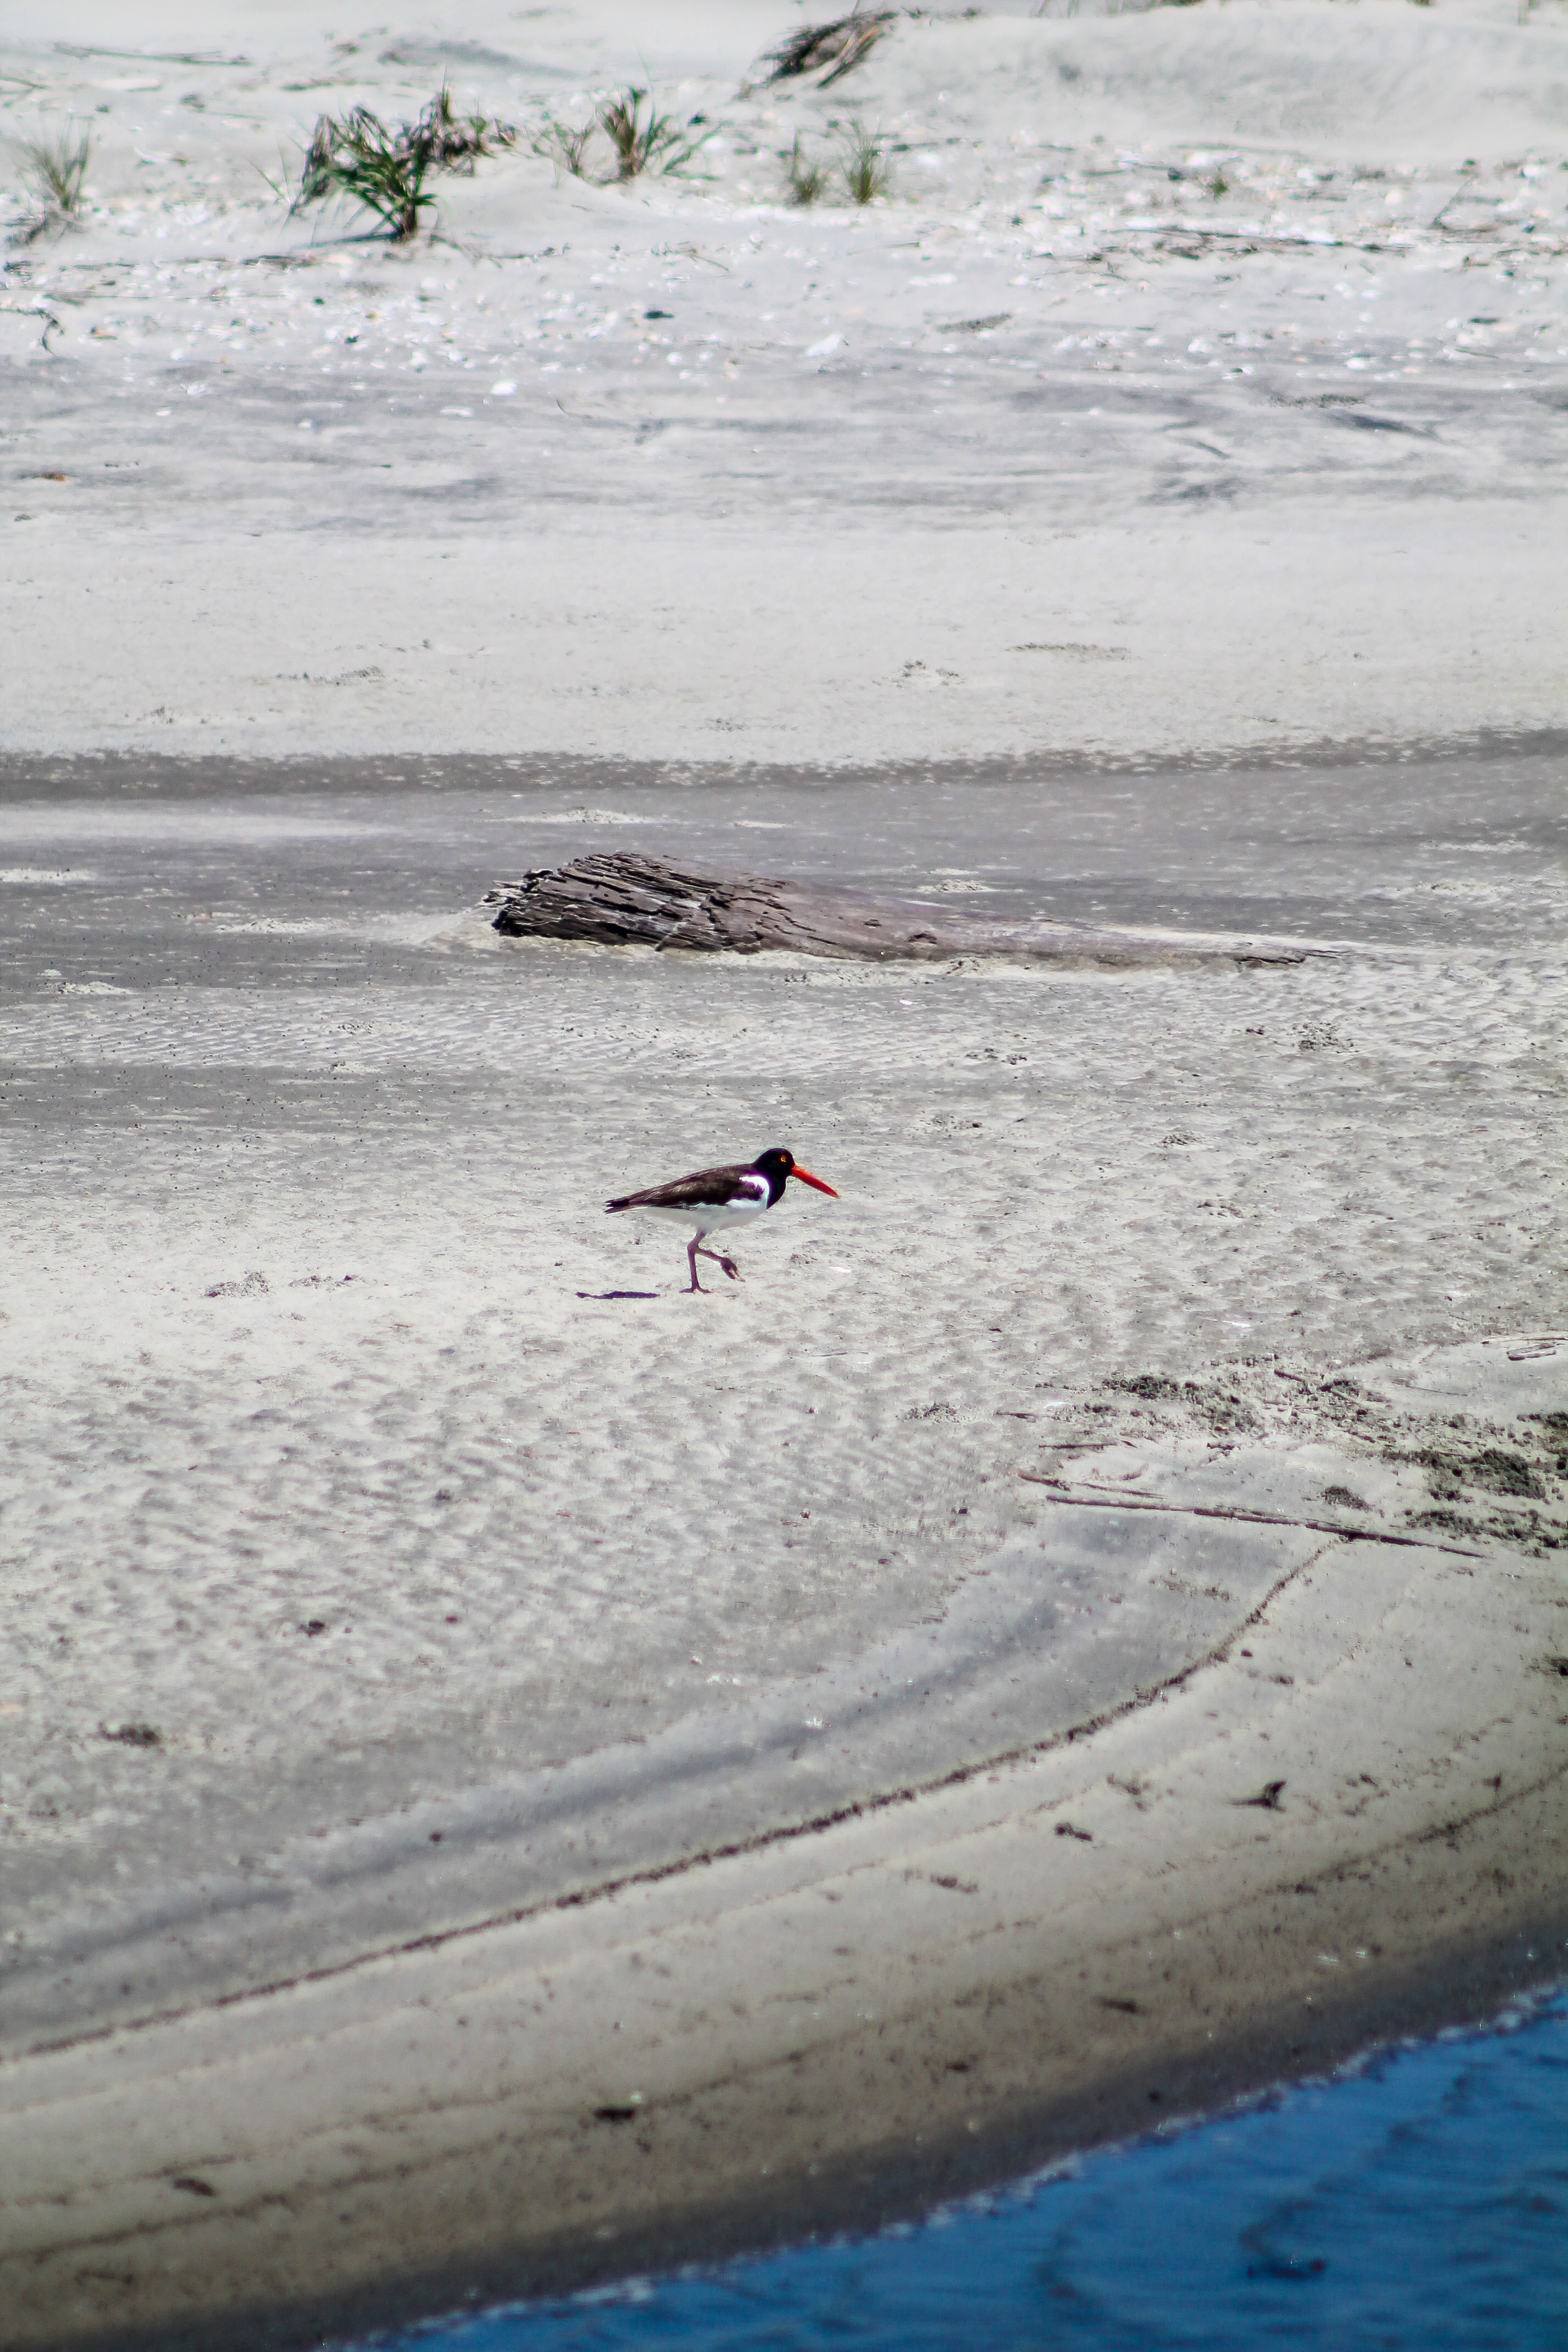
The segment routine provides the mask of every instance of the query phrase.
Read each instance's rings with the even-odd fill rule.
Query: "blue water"
[[[908,2227],[621,2286],[547,2305],[516,2305],[416,2328],[378,2343],[421,2352],[831,2352],[871,2347],[882,2352],[1256,2352],[1279,2346],[1336,2352],[1563,2352],[1568,2346],[1568,1987],[1547,1999],[1513,2008],[1489,2029],[1376,2054],[1327,2080],[1283,2091],[1244,2111],[1090,2156]]]

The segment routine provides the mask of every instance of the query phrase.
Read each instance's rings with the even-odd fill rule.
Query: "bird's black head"
[[[770,1191],[769,1207],[776,1205],[784,1192],[787,1180],[792,1176],[833,1198],[838,1197],[831,1187],[799,1166],[791,1151],[784,1148],[774,1147],[763,1151],[752,1164],[753,1171],[763,1174],[768,1181]]]
[[[765,1176],[768,1181],[770,1192],[770,1206],[776,1205],[782,1195],[787,1180],[795,1166],[794,1154],[785,1148],[774,1147],[763,1151],[752,1163],[753,1171]]]

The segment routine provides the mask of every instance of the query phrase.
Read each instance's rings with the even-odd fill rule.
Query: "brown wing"
[[[612,1200],[607,1204],[607,1213],[646,1207],[694,1211],[724,1205],[750,1189],[744,1180],[756,1181],[755,1171],[746,1165],[734,1165],[701,1171],[679,1180]]]

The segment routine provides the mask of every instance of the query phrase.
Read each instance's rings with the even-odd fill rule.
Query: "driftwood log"
[[[951,910],[925,900],[811,881],[697,872],[664,860],[632,854],[592,853],[557,868],[536,869],[489,891],[484,904],[498,908],[492,928],[505,937],[648,945],[657,950],[757,951],[775,949],[822,957],[924,961],[989,955],[1113,965],[1227,961],[1239,964],[1299,964],[1307,951],[1285,942],[1148,930],[1119,930],[1034,919],[1019,922]]]

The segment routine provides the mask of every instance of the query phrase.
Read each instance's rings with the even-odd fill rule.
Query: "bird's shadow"
[[[576,1294],[579,1299],[597,1302],[605,1301],[656,1299],[660,1294],[651,1291],[616,1289],[598,1294],[581,1292]]]

